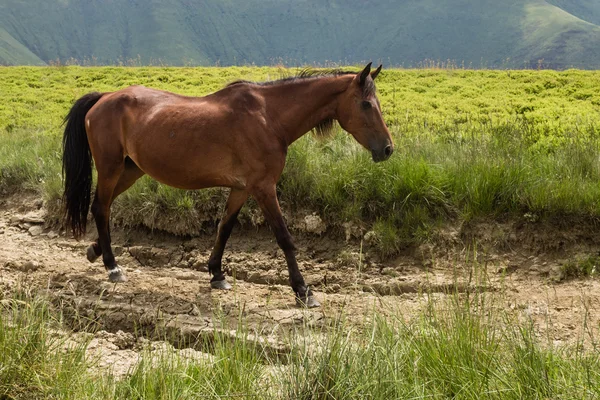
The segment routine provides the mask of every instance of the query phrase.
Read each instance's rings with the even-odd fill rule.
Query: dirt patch
[[[371,318],[373,311],[403,316],[408,319],[421,310],[428,296],[445,297],[449,292],[469,293],[476,290],[502,293],[501,304],[533,319],[539,335],[546,335],[558,344],[590,339],[586,327],[598,328],[600,320],[600,283],[594,279],[558,282],[562,264],[580,255],[597,254],[600,249],[595,231],[582,227],[558,231],[553,227],[545,227],[538,233],[533,225],[520,226],[513,222],[487,224],[480,222],[442,232],[433,244],[425,244],[394,259],[383,262],[361,249],[361,242],[323,236],[316,219],[309,219],[316,233],[296,236],[300,269],[323,306],[315,310],[297,309],[288,281],[286,264],[272,234],[266,229],[235,230],[225,253],[224,264],[234,288],[230,292],[211,291],[206,265],[214,239],[211,235],[183,239],[157,232],[114,229],[113,240],[118,261],[127,273],[129,282],[116,285],[110,284],[100,261],[92,264],[85,259],[85,249],[96,234],[90,231],[85,241],[77,242],[60,231],[44,225],[44,208],[37,198],[3,199],[0,205],[0,285],[6,290],[25,283],[48,293],[63,310],[75,332],[95,332],[90,351],[100,348],[128,360],[110,363],[122,373],[133,365],[144,341],[166,341],[178,348],[189,348],[204,354],[217,328],[226,325],[233,340],[239,320],[252,330],[253,338],[271,357],[287,352],[281,336],[298,326],[313,327],[321,333],[343,312],[349,322],[359,327]],[[553,239],[562,245],[551,245]]]

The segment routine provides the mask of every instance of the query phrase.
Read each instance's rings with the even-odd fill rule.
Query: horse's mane
[[[256,82],[245,80],[238,80],[225,85],[228,87],[246,84],[250,85],[267,86],[272,86],[283,85],[299,81],[313,79],[318,79],[326,77],[331,77],[347,75],[355,75],[358,73],[354,71],[346,71],[338,69],[321,69],[305,68],[296,75],[268,81]],[[316,135],[322,137],[329,136],[333,133],[334,119],[327,119],[320,122],[314,129]],[[375,93],[375,85],[373,79],[370,80],[366,80],[363,90],[363,95],[366,97],[374,93]]]

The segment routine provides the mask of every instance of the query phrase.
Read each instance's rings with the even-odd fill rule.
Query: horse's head
[[[391,136],[382,116],[379,101],[376,96],[374,80],[381,71],[381,64],[375,71],[371,72],[371,62],[361,72],[356,75],[346,91],[342,94],[336,111],[338,121],[344,130],[350,133],[362,146],[371,151],[373,160],[377,162],[387,160],[393,152],[393,144]]]

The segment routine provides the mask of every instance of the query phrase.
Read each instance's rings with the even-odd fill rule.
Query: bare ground
[[[91,264],[85,259],[85,250],[95,235],[91,230],[85,241],[77,242],[63,232],[44,226],[43,202],[31,196],[15,196],[0,201],[0,290],[10,290],[22,285],[49,294],[55,304],[63,309],[76,337],[94,334],[89,351],[114,368],[117,375],[125,373],[136,361],[143,344],[152,343],[156,347],[205,349],[216,328],[224,325],[233,330],[240,321],[254,332],[256,342],[274,355],[287,351],[281,337],[295,327],[311,327],[315,334],[326,332],[331,322],[341,315],[359,329],[371,317],[374,310],[391,316],[409,319],[421,310],[429,295],[442,299],[449,293],[471,291],[477,288],[499,294],[497,307],[507,307],[535,320],[537,332],[559,345],[594,341],[600,323],[600,282],[594,279],[561,281],[561,265],[572,259],[598,253],[600,249],[600,234],[586,224],[565,226],[520,222],[492,223],[481,221],[442,232],[429,244],[406,250],[395,259],[382,262],[361,247],[360,241],[296,232],[300,268],[323,306],[317,310],[297,309],[288,281],[285,261],[268,229],[236,228],[226,250],[224,265],[235,288],[229,292],[211,290],[206,265],[214,238],[210,235],[183,239],[157,232],[114,230],[113,239],[117,259],[129,278],[127,283],[115,285],[109,283],[101,261]]]

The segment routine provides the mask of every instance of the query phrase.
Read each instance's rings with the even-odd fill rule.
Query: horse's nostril
[[[389,145],[384,148],[384,153],[386,157],[390,157],[393,152],[393,147],[390,145]]]

